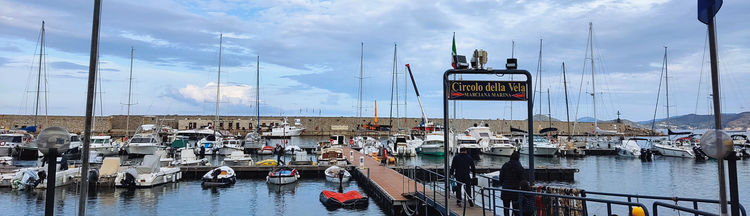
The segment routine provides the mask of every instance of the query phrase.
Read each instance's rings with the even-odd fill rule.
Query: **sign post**
[[[534,176],[533,125],[533,101],[531,101],[532,78],[528,70],[515,70],[515,60],[512,65],[508,65],[509,70],[462,69],[453,69],[445,71],[443,78],[444,108],[444,144],[444,152],[449,152],[447,143],[449,143],[449,117],[449,100],[501,101],[527,101],[528,125],[528,129],[529,167],[529,181],[534,182]],[[501,81],[479,80],[450,80],[448,76],[457,74],[500,75],[525,75],[526,81]],[[444,184],[446,192],[444,197],[445,205],[445,211],[443,215],[450,215],[449,205],[448,204],[450,195],[449,191],[450,185],[450,175],[449,170],[448,153],[444,159],[444,166],[445,180]]]

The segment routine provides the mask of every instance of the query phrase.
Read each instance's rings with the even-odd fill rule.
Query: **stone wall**
[[[288,122],[293,125],[296,119],[300,120],[302,127],[306,128],[306,135],[352,134],[357,129],[357,125],[373,122],[373,118],[288,116]],[[191,123],[195,123],[198,127],[209,125],[213,120],[214,116],[180,115],[150,116],[130,115],[129,133],[134,132],[141,124],[157,124],[169,126],[178,129],[190,129]],[[491,127],[495,131],[505,134],[509,133],[511,126],[523,130],[527,130],[527,120],[490,120],[468,119],[451,120],[451,128],[459,128],[455,131],[461,131],[476,124],[483,122]],[[41,128],[52,126],[61,126],[72,132],[79,133],[83,131],[85,118],[81,116],[50,116],[39,118]],[[121,115],[112,115],[114,116],[98,117],[96,123],[96,132],[120,136],[125,134],[127,116]],[[240,130],[236,129],[236,125],[230,129],[223,128],[233,134],[243,135],[253,130],[256,121],[254,116],[223,116],[219,119],[226,127],[230,121],[234,124],[240,123]],[[33,116],[19,115],[0,115],[0,126],[10,129],[33,124]],[[623,124],[599,123],[599,128],[605,130],[614,130],[629,135],[645,135],[649,132],[645,129],[637,128]],[[401,128],[411,128],[417,126],[421,120],[419,118],[393,119],[392,123],[386,118],[379,118],[379,124],[384,125],[392,124],[394,130]],[[284,118],[277,116],[261,116],[261,124],[264,131],[270,128],[266,126],[279,124]],[[576,134],[583,135],[594,131],[593,123],[578,123],[575,127]],[[566,122],[552,121],[552,127],[558,128],[562,134],[568,134],[568,126]],[[535,122],[535,132],[543,128],[549,127],[550,122]],[[333,130],[331,126],[339,126],[349,130]],[[432,119],[430,120],[442,125],[442,119]],[[574,130],[574,123],[570,122],[570,128]]]

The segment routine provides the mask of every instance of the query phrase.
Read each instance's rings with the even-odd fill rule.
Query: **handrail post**
[[[585,190],[581,190],[581,198],[582,196],[584,199],[580,201],[584,202],[582,203],[582,207],[583,209],[582,208],[583,214],[584,216],[588,216],[587,202],[585,198],[587,197],[586,196],[586,192]]]

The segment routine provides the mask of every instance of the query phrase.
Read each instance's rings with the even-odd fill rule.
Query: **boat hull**
[[[159,147],[158,145],[146,145],[130,144],[132,145],[128,145],[127,150],[126,150],[128,154],[135,155],[150,155],[155,154]]]
[[[13,147],[11,146],[0,146],[0,156],[11,156],[12,151]]]
[[[484,154],[500,156],[509,156],[515,151],[515,147],[511,146],[498,146],[494,147],[490,147],[484,151],[483,152]]]
[[[135,178],[135,187],[151,187],[171,182],[175,182],[179,181],[182,177],[179,167],[173,167],[169,168],[160,168],[160,171],[156,173],[146,173],[138,174]],[[115,187],[125,187],[124,186],[121,181],[125,179],[126,173],[120,171],[115,179]]]
[[[662,156],[672,157],[693,158],[695,157],[692,151],[692,149],[669,146],[665,145],[655,144],[654,147],[658,153],[659,152]]]
[[[421,148],[421,154],[426,155],[444,156],[445,155],[444,148],[443,146],[429,146],[423,145]]]
[[[103,156],[107,156],[116,155],[118,151],[113,147],[96,147],[92,146],[90,150],[96,152],[98,156],[98,154],[102,154]]]
[[[555,155],[558,151],[558,148],[554,147],[536,147],[535,145],[534,150],[534,155],[537,156],[542,156],[551,157]],[[521,154],[529,154],[528,149],[528,147],[522,147],[520,151]]]
[[[267,176],[267,183],[278,185],[283,185],[293,183],[297,181],[298,179],[299,178],[295,175],[291,176]]]

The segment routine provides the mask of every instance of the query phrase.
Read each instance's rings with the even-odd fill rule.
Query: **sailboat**
[[[200,148],[204,148],[205,154],[213,154],[217,153],[219,149],[223,148],[223,136],[219,131],[219,121],[220,123],[219,114],[219,106],[221,97],[220,93],[221,73],[222,44],[224,35],[220,34],[219,53],[218,64],[217,81],[215,113],[215,118],[211,126],[213,134],[205,137],[198,142],[199,146],[194,150],[198,153],[200,153]]]
[[[665,84],[667,111],[667,116],[666,123],[668,131],[667,139],[660,139],[652,140],[652,148],[659,154],[664,156],[675,157],[691,158],[695,158],[695,155],[693,151],[692,146],[688,145],[683,145],[682,142],[672,142],[671,135],[676,134],[671,131],[669,126],[669,122],[670,118],[669,113],[669,102],[668,67],[668,61],[667,48],[665,45],[665,50],[663,64],[663,73],[665,80]],[[657,97],[657,109],[658,107],[658,95]],[[655,118],[652,126],[652,128],[655,123]]]
[[[559,150],[561,156],[579,157],[585,155],[584,151],[576,147],[574,142],[570,141],[574,131],[571,131],[570,124],[568,100],[567,81],[566,74],[566,70],[564,62],[562,64],[563,81],[565,93],[566,109],[566,121],[568,136],[563,139],[558,140]]]
[[[35,133],[40,125],[38,121],[40,106],[40,93],[43,92],[41,88],[43,84],[46,92],[46,76],[45,53],[45,23],[43,20],[40,35],[40,41],[39,45],[40,47],[37,78],[37,84],[35,102],[35,107],[33,125],[31,126],[23,127],[19,133]],[[30,139],[26,138],[21,142],[16,145],[16,154],[20,160],[35,160],[39,158],[41,154],[35,141],[30,140],[34,138],[30,134]],[[46,109],[46,94],[45,92],[45,111]],[[41,82],[44,78],[44,83]]]
[[[594,128],[592,132],[594,136],[592,140],[591,137],[587,137],[584,143],[585,147],[590,153],[601,154],[605,154],[616,153],[614,147],[620,144],[616,140],[612,140],[611,137],[605,138],[600,137],[600,135],[614,135],[618,133],[616,131],[608,130],[603,130],[598,127],[598,121],[596,104],[597,93],[596,95],[595,76],[594,56],[593,47],[593,24],[589,22],[589,34],[588,43],[587,47],[589,48],[590,54],[589,58],[591,66],[591,74],[592,92],[589,94],[592,96],[592,100],[594,123]],[[580,100],[580,91],[579,93],[579,102]],[[582,78],[581,82],[585,81]],[[575,129],[575,123],[574,125],[574,131]]]
[[[529,139],[533,139],[534,147],[533,151],[533,155],[538,156],[552,157],[557,154],[559,150],[558,146],[552,143],[549,138],[544,136],[536,135],[532,137],[524,136],[524,141],[521,147],[519,152],[522,154],[530,154],[529,143]],[[541,84],[542,60],[542,39],[540,39],[540,48],[538,64],[537,73],[539,90],[539,94],[535,97],[539,97],[539,104],[543,104],[541,103],[542,99],[540,96],[542,92]],[[551,128],[551,113],[550,115],[550,128],[545,128],[540,130],[540,134],[553,131],[557,131],[557,128]],[[540,105],[539,114],[541,117],[542,113],[542,106]]]
[[[256,92],[256,127],[255,125],[256,130],[252,132],[246,134],[244,141],[244,147],[249,148],[256,149],[261,148],[262,143],[260,133],[260,126],[259,97],[259,56],[257,56],[256,71],[256,88],[255,86]]]

